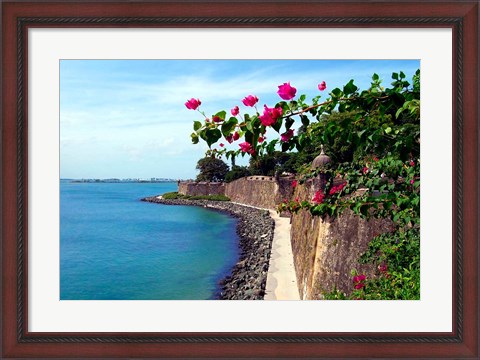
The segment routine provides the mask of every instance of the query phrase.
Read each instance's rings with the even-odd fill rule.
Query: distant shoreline
[[[70,183],[177,183],[178,181],[179,180],[169,179],[160,179],[156,180],[140,179],[59,179],[62,181],[67,181]]]
[[[227,201],[193,200],[177,199],[169,200],[156,196],[142,198],[141,201],[169,205],[199,206],[224,212],[239,219],[236,230],[239,238],[241,253],[238,261],[234,266],[228,276],[220,281],[220,293],[214,298],[224,300],[263,300],[265,295],[266,283],[275,223],[268,211],[237,204]]]

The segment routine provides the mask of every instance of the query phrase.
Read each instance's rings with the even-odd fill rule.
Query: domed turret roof
[[[321,147],[321,153],[313,160],[312,164],[312,168],[314,169],[322,167],[331,162],[331,160],[329,156],[325,154],[324,149],[322,144]]]

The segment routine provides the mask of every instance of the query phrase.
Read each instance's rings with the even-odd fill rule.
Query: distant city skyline
[[[220,110],[228,111],[237,105],[241,112],[252,112],[250,108],[246,108],[241,101],[247,95],[254,94],[259,98],[258,109],[262,109],[264,104],[271,106],[281,100],[276,93],[278,85],[289,81],[297,90],[297,95],[306,94],[308,100],[320,94],[324,100],[332,88],[344,86],[351,78],[363,90],[370,85],[372,73],[377,73],[387,86],[391,83],[391,73],[403,71],[409,79],[420,66],[420,60],[60,60],[60,178],[82,179],[133,178],[149,179],[154,178],[185,179],[196,178],[195,165],[208,148],[205,144],[192,145],[190,136],[194,120],[203,120],[202,115],[185,107],[184,103],[191,98],[199,98],[202,102],[201,109],[209,116]],[[324,80],[328,88],[322,94],[316,86]],[[239,144],[232,144],[231,148],[236,149]],[[245,159],[236,164],[247,164]]]

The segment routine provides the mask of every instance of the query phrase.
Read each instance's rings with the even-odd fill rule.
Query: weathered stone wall
[[[257,207],[271,209],[275,209],[278,204],[285,198],[291,198],[294,189],[291,186],[292,178],[286,177],[282,177],[277,180],[273,177],[265,176],[248,176],[226,184],[225,191],[225,195],[229,197],[232,201]]]
[[[375,270],[372,265],[362,265],[358,263],[358,259],[367,248],[369,243],[372,238],[389,230],[391,225],[388,221],[375,219],[368,221],[362,219],[350,211],[346,211],[340,216],[334,219],[327,217],[323,219],[318,216],[312,216],[308,211],[302,210],[292,216],[291,225],[291,240],[297,279],[301,299],[322,299],[322,294],[337,289],[347,294],[351,293],[353,287],[351,270],[356,269],[358,273],[362,273],[368,276],[373,274]],[[315,190],[311,183],[297,186],[294,195],[300,199],[312,199]]]
[[[367,248],[369,243],[372,238],[390,229],[391,224],[385,220],[373,219],[369,221],[363,220],[350,211],[346,211],[340,216],[334,219],[327,217],[323,219],[318,216],[311,216],[308,211],[301,210],[291,218],[291,240],[297,279],[301,299],[322,299],[322,294],[337,289],[347,294],[351,293],[353,287],[351,270],[356,269],[358,273],[363,273],[368,276],[373,274],[376,270],[370,265],[362,265],[358,263],[358,259]],[[299,198],[301,200],[309,200],[314,196],[315,188],[311,181],[292,189],[292,177],[283,177],[277,180],[273,177],[259,176],[251,176],[236,180],[230,183],[183,182],[179,183],[179,193],[193,195],[225,194],[234,202],[262,208],[275,209],[279,203],[285,199]]]
[[[201,182],[180,182],[178,186],[178,191],[180,194],[187,195],[195,196],[204,195],[216,195],[225,193],[225,183]]]

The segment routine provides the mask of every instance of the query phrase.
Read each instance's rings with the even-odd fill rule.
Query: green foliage
[[[180,199],[184,198],[184,195],[180,194],[177,192],[169,192],[162,195],[163,200],[164,199],[171,200],[176,199]]]
[[[290,153],[275,151],[275,152],[256,157],[251,157],[249,164],[249,169],[252,175],[274,176],[277,172],[281,172],[286,171],[285,165],[292,156]]]
[[[226,175],[229,169],[228,165],[220,159],[211,156],[207,156],[199,160],[197,163],[196,169],[201,172],[197,175],[196,181],[200,181],[219,182],[224,181]]]
[[[230,198],[226,196],[221,194],[209,195],[199,195],[193,196],[180,194],[177,192],[169,192],[162,195],[163,199],[170,200],[180,199],[187,200],[200,200],[221,201],[230,201]]]
[[[230,182],[238,179],[244,177],[252,175],[251,172],[248,167],[244,166],[240,166],[234,165],[230,171],[226,174],[225,178],[225,182]]]

